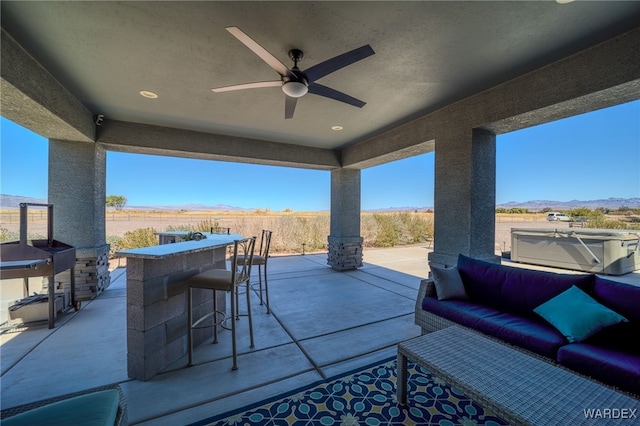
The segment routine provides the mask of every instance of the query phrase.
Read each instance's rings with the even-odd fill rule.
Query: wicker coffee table
[[[407,404],[407,360],[410,359],[458,389],[511,424],[556,425],[594,424],[599,421],[614,422],[618,421],[622,424],[632,424],[640,419],[640,401],[557,366],[531,356],[474,332],[457,326],[453,326],[403,342],[398,345],[398,362],[397,399],[400,404]],[[631,418],[588,419],[588,410],[599,410],[601,414],[636,416]],[[605,412],[606,408],[617,411]]]

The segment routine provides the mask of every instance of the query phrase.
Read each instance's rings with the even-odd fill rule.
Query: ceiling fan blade
[[[309,92],[318,95],[323,96],[328,98],[346,103],[357,107],[362,108],[366,103],[360,100],[350,96],[344,93],[320,84],[313,83],[308,85]]]
[[[292,97],[285,95],[285,119],[289,119],[293,118],[294,113],[298,98]]]
[[[289,68],[285,65],[269,52],[239,28],[237,27],[228,27],[225,29],[229,32],[258,56],[272,68],[282,76],[286,76],[290,74]]]
[[[306,70],[304,72],[309,82],[315,81],[333,72],[374,54],[375,54],[370,45],[366,45],[335,57],[313,66]]]
[[[249,89],[257,88],[276,87],[281,87],[283,82],[279,80],[277,81],[273,81],[257,82],[249,83],[234,85],[210,89],[215,93],[231,91]]]

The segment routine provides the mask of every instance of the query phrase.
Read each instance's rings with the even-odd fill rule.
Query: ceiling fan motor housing
[[[297,63],[302,61],[304,55],[303,51],[302,51],[298,49],[290,49],[288,53],[290,59],[294,61],[294,62],[297,67]]]

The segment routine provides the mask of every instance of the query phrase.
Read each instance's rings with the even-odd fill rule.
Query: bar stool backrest
[[[253,237],[241,240],[234,241],[234,254],[231,259],[232,283],[236,286],[249,281],[251,272],[251,268],[253,260],[256,238],[254,235]]]
[[[268,230],[262,230],[261,241],[260,240],[259,252],[259,256],[264,257],[266,263],[269,253],[272,234],[272,231]]]

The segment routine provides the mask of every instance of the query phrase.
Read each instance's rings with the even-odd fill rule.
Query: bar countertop
[[[139,248],[127,250],[123,250],[116,252],[116,256],[131,258],[152,259],[161,259],[179,255],[189,254],[231,244],[236,240],[240,240],[246,238],[238,234],[221,234],[203,233],[207,238],[198,241],[194,240]]]

